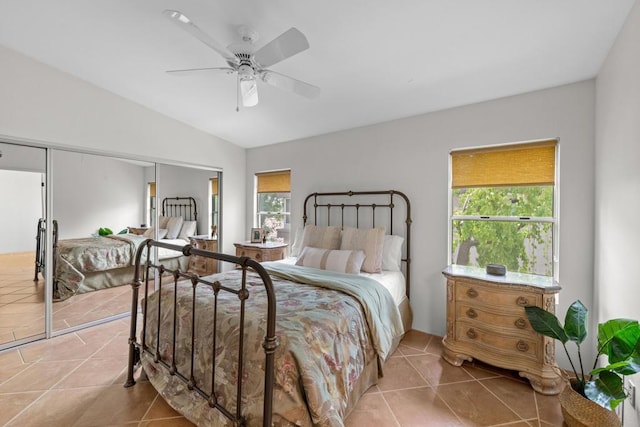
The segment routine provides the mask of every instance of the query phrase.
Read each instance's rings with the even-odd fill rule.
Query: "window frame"
[[[560,142],[558,138],[551,138],[534,141],[526,141],[513,143],[489,145],[450,150],[448,157],[448,188],[447,215],[448,219],[447,226],[447,265],[453,265],[453,227],[454,221],[460,220],[516,222],[552,223],[551,232],[551,265],[552,271],[550,276],[557,282],[559,277],[559,241],[560,187],[559,183],[560,179],[559,169],[560,163]],[[537,143],[543,141],[555,141],[554,182],[552,186],[553,196],[553,208],[552,217],[533,217],[489,215],[453,215],[453,194],[455,189],[453,187],[453,152],[471,149],[477,150],[488,149],[497,149]],[[481,188],[492,188],[489,185]],[[514,183],[514,187],[519,186]]]

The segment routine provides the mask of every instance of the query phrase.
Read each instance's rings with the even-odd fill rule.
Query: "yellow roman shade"
[[[156,183],[154,182],[150,182],[149,185],[149,196],[151,197],[155,197],[156,195]]]
[[[218,195],[218,179],[216,178],[212,178],[211,181],[211,194],[215,196],[216,195]]]
[[[452,164],[452,188],[511,186],[534,185],[553,185],[555,181],[555,152],[557,143],[556,139],[537,142],[471,149],[455,150],[451,152]]]
[[[261,173],[256,173],[257,181],[257,193],[279,193],[290,192],[291,185],[290,182],[290,170],[280,171]]]

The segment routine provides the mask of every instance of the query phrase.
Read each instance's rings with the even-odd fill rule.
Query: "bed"
[[[74,295],[130,284],[133,273],[136,252],[141,243],[155,235],[155,228],[150,228],[142,235],[130,233],[104,235],[96,235],[92,237],[60,240],[57,221],[55,223],[53,238],[53,269],[54,273],[53,286],[53,301],[63,301]],[[197,234],[197,209],[195,200],[191,197],[172,197],[163,199],[162,214],[158,220],[158,236],[162,241],[182,246],[190,242],[189,237]],[[170,249],[160,248],[157,253],[158,258],[168,267],[186,270],[188,266],[188,258],[181,253]],[[44,246],[41,241],[44,236],[44,220],[38,222],[38,238],[36,256],[36,281],[38,271],[44,271]]]
[[[302,246],[296,257],[282,262],[259,263],[248,258],[198,250],[189,245],[180,248],[164,243],[149,240],[140,247],[135,260],[144,270],[136,269],[133,284],[129,363],[126,386],[133,386],[138,365],[165,400],[175,409],[197,425],[305,425],[342,426],[346,417],[364,392],[378,381],[384,370],[384,364],[412,322],[409,301],[411,210],[408,198],[398,191],[369,192],[314,193],[305,200]],[[223,273],[201,277],[145,260],[145,253],[155,246],[180,250],[187,256],[211,257],[229,265]],[[367,244],[380,239],[402,244],[392,252],[399,271],[380,272],[384,244],[374,244],[375,248],[364,248]],[[373,277],[402,278],[404,295],[400,298]],[[394,239],[394,209],[403,201],[402,238]],[[386,210],[386,225],[379,224],[380,213]],[[363,198],[374,198],[374,202],[346,202]],[[360,275],[361,268],[378,271]],[[341,202],[322,202],[327,197]]]

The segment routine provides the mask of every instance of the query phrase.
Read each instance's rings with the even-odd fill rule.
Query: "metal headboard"
[[[195,199],[192,197],[167,197],[163,199],[162,206],[162,216],[182,216],[185,221],[197,221],[197,208]]]
[[[385,226],[387,234],[394,234],[394,224],[401,225],[398,218],[394,219],[394,209],[401,206],[396,206],[395,201],[404,200],[404,222],[404,251],[405,257],[401,259],[405,264],[406,296],[410,297],[411,235],[411,208],[409,199],[404,193],[394,190],[383,190],[381,191],[358,191],[311,193],[305,198],[303,212],[303,226],[311,222],[309,215],[313,215],[313,225],[320,225],[336,225],[341,227],[350,226],[358,228],[363,227],[374,227],[378,225]],[[313,200],[313,212],[307,208],[310,200]],[[381,211],[385,214],[384,218],[375,215]]]

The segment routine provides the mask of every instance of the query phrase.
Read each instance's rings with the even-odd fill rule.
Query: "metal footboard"
[[[265,354],[263,426],[271,426],[274,379],[274,357],[278,343],[275,333],[276,309],[275,293],[270,276],[258,262],[246,257],[239,257],[197,249],[189,245],[179,246],[151,240],[147,240],[139,248],[136,254],[136,266],[132,289],[131,325],[129,341],[129,355],[127,379],[124,387],[129,387],[135,385],[134,370],[144,353],[149,355],[156,364],[160,364],[171,374],[187,385],[188,389],[196,392],[206,400],[211,408],[215,408],[235,425],[245,426],[242,405],[242,378],[245,367],[243,358],[245,301],[250,296],[246,284],[247,269],[251,269],[258,273],[266,289],[267,297],[266,334],[262,344]],[[195,298],[198,286],[210,287],[213,291],[214,314],[217,308],[219,292],[235,293],[240,303],[240,320],[237,381],[237,396],[235,408],[228,408],[221,404],[216,397],[215,358],[217,319],[214,315],[213,326],[213,342],[212,379],[211,390],[204,390],[194,377],[194,357],[195,327],[191,328],[191,354],[190,367],[186,372],[181,372],[175,363],[176,333],[176,323],[174,320],[172,332],[174,354],[170,363],[161,359],[158,349],[160,343],[158,338],[154,349],[146,343],[147,330],[147,302],[142,306],[143,322],[141,338],[137,338],[137,326],[140,288],[144,283],[144,299],[148,301],[150,282],[156,275],[158,279],[157,293],[162,291],[163,280],[171,280],[175,291],[178,281],[187,280],[192,284],[192,296],[191,325],[195,324],[196,311]],[[201,278],[194,274],[177,270],[169,270],[160,265],[156,265],[149,261],[141,263],[142,255],[146,253],[146,259],[151,260],[151,251],[153,247],[170,249],[181,252],[187,256],[197,256],[210,258],[229,263],[242,269],[242,279],[238,289],[231,289],[222,285],[211,276]],[[161,325],[160,318],[161,313],[158,308],[157,331],[152,331],[159,338]],[[174,292],[174,316],[176,316],[176,308],[177,292]],[[159,303],[162,295],[158,299]]]

